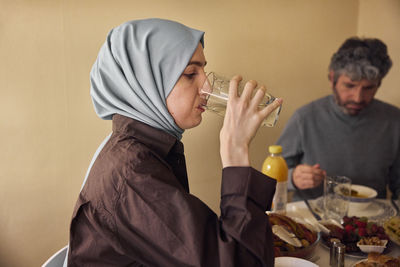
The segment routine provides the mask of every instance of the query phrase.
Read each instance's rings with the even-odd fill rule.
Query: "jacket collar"
[[[120,133],[129,136],[133,137],[137,140],[156,152],[164,159],[173,149],[173,152],[183,154],[184,150],[182,142],[177,139],[172,135],[159,129],[157,129],[144,123],[131,118],[126,117],[118,114],[114,114],[112,119],[113,123],[113,132]]]

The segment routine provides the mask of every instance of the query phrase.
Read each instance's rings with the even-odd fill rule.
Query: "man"
[[[389,70],[392,64],[391,60],[387,53],[387,47],[383,42],[377,39],[348,38],[332,57],[328,75],[333,94],[314,101],[309,104],[298,109],[290,119],[277,143],[283,147],[283,155],[287,162],[289,169],[289,189],[299,189],[295,193],[293,199],[299,199],[299,193],[307,198],[313,198],[323,195],[323,180],[326,175],[342,175],[350,177],[353,184],[361,184],[375,188],[380,198],[385,198],[387,185],[396,199],[400,193],[400,109],[374,98],[382,80]]]

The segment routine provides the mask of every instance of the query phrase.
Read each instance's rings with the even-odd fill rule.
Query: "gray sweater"
[[[277,143],[283,147],[283,155],[287,162],[289,169],[289,182],[294,167],[300,163],[312,165],[319,163],[322,169],[326,170],[328,175],[344,175],[350,177],[353,184],[362,184],[375,188],[378,192],[378,197],[382,198],[386,197],[386,188],[387,184],[397,198],[400,194],[400,109],[376,99],[357,116],[351,116],[344,114],[335,102],[333,94],[317,100],[298,109],[290,119]],[[315,188],[301,191],[309,198],[313,198],[323,195],[323,184]],[[290,181],[289,189],[294,189],[293,185]],[[294,200],[300,198],[295,193]]]

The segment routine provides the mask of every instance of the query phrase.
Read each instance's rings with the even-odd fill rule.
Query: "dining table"
[[[396,210],[390,200],[384,199],[375,199],[373,203],[367,209],[362,211],[350,210],[348,216],[367,217],[369,221],[375,221],[380,224],[391,217],[398,215]],[[300,216],[304,219],[314,220],[314,217],[304,201],[287,202],[286,215],[293,218]],[[314,252],[308,260],[311,261],[321,267],[329,267],[330,254],[330,250],[324,243],[322,239],[321,239],[316,247]],[[353,267],[357,262],[367,258],[367,254],[363,255],[353,255],[345,253],[345,267]],[[400,256],[400,245],[395,244],[394,242],[390,242],[390,244],[383,253],[396,257]],[[323,213],[323,209],[321,206],[321,199],[310,200],[310,209],[311,207],[315,213]]]

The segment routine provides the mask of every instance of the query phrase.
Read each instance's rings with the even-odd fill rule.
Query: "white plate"
[[[294,257],[279,257],[275,258],[275,267],[286,267],[290,266],[303,267],[318,267],[318,265],[306,260]]]
[[[385,202],[385,200],[374,199],[368,208],[363,210],[349,210],[348,216],[367,217],[369,221],[383,222],[393,216],[396,215],[396,211],[392,205],[388,203]],[[321,213],[323,210],[323,198],[321,197],[314,200],[313,204],[315,205],[314,208],[316,208],[317,213]]]
[[[391,211],[391,206],[388,204],[381,202],[380,202],[373,200],[370,204],[367,209],[349,209],[349,216],[355,216],[362,217],[364,216],[369,218],[374,217],[380,217],[386,213]]]

